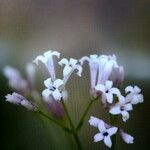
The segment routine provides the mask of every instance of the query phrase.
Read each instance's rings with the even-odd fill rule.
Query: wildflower
[[[90,55],[90,57],[85,56],[80,59],[81,64],[83,65],[84,61],[88,61],[89,63],[90,75],[91,85],[91,89],[93,89],[94,90],[96,83],[98,71],[99,62],[98,59],[98,55],[94,54],[95,55]]]
[[[50,95],[53,96],[54,99],[57,100],[61,100],[62,96],[62,93],[61,92],[64,84],[63,80],[59,79],[57,79],[54,81],[53,82],[51,78],[48,78],[48,79],[44,81],[44,85],[48,88],[46,89],[42,92],[42,95],[46,98],[48,98]]]
[[[128,111],[130,111],[134,108],[132,108],[132,104],[131,103],[127,103],[126,100],[126,98],[122,96],[119,97],[119,102],[115,104],[115,105],[110,108],[109,113],[114,114],[112,115],[117,115],[121,114],[122,116],[123,121],[125,122],[129,119],[129,115]]]
[[[144,101],[143,96],[144,95],[140,94],[141,90],[138,86],[133,86],[135,87],[129,86],[128,85],[125,89],[125,92],[128,93],[129,93],[126,97],[127,101],[131,102],[134,106],[134,104],[142,103]]]
[[[118,97],[120,94],[120,92],[118,88],[112,88],[113,84],[112,81],[107,80],[105,84],[99,84],[95,86],[95,89],[98,91],[102,92],[103,98],[107,100],[106,101],[109,103],[112,103],[113,101],[113,94],[117,95]]]
[[[19,71],[16,69],[12,67],[8,66],[6,66],[3,71],[3,72],[5,76],[8,80],[9,84],[10,87],[14,89],[18,92],[22,93],[26,93],[28,90],[28,84],[26,80],[22,78],[22,77]]]
[[[114,67],[113,66],[112,71],[109,77],[109,80],[113,81],[114,85],[117,86],[118,86],[123,82],[124,78],[124,70],[123,66],[117,66],[119,67]]]
[[[56,79],[55,69],[53,60],[53,56],[57,56],[58,59],[60,57],[60,53],[56,51],[52,51],[50,50],[46,52],[42,55],[44,56],[41,55],[36,57],[36,59],[32,62],[35,62],[37,65],[40,60],[44,65],[45,65],[48,70],[51,77],[53,81]]]
[[[26,99],[26,98],[19,94],[14,92],[14,93],[6,95],[5,98],[6,96],[6,101],[7,101],[14,104],[23,106],[29,110],[33,111],[37,109],[36,108],[35,105],[34,105]]]
[[[134,142],[134,137],[133,137],[130,135],[126,133],[122,130],[120,130],[120,134],[124,142],[128,144],[133,144]]]
[[[65,65],[64,69],[63,70],[64,83],[66,83],[68,80],[70,76],[73,72],[75,70],[77,70],[77,75],[81,77],[82,69],[81,65],[78,64],[78,60],[71,58],[69,59],[71,60],[67,60],[66,58],[61,59],[58,63],[58,64],[62,66]]]
[[[111,55],[106,56],[108,55],[100,55],[99,58],[99,66],[98,75],[98,79],[97,84],[104,84],[109,78],[111,74],[113,69],[117,67],[119,67],[117,63],[116,57],[115,55],[109,56]]]
[[[111,136],[115,134],[117,132],[118,128],[116,127],[114,127],[106,128],[104,121],[100,120],[99,125],[98,123],[98,128],[100,133],[97,133],[94,137],[94,142],[97,142],[103,140],[105,144],[109,147],[113,146],[112,145]]]

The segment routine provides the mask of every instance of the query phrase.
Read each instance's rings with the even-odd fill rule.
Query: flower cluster
[[[133,105],[144,102],[143,96],[141,93],[141,89],[137,86],[128,86],[124,89],[120,88],[124,80],[124,68],[121,66],[119,66],[115,55],[101,55],[99,56],[95,54],[88,56],[90,57],[85,56],[79,59],[70,58],[70,59],[65,58],[61,58],[61,54],[56,51],[49,50],[42,55],[36,57],[33,62],[38,65],[40,61],[44,64],[49,73],[49,76],[44,82],[45,89],[41,92],[35,90],[35,66],[32,64],[27,65],[27,79],[23,79],[19,71],[11,67],[4,67],[4,75],[8,78],[9,84],[16,92],[11,95],[9,93],[6,97],[6,101],[19,105],[26,107],[28,110],[37,111],[39,106],[27,99],[24,97],[29,95],[35,98],[35,91],[39,97],[37,97],[41,99],[48,103],[52,106],[51,100],[58,103],[68,99],[68,93],[66,89],[66,85],[71,77],[72,73],[76,72],[79,77],[81,77],[84,62],[88,62],[90,73],[90,92],[92,99],[96,100],[98,99],[111,116],[121,115],[124,123],[129,119],[129,111],[133,110]],[[124,142],[129,144],[133,143],[134,138],[130,135],[124,132],[122,128],[116,127],[106,123],[102,120],[95,117],[91,116],[89,122],[90,125],[98,128],[99,132],[94,137],[94,142],[103,141],[108,147],[112,146],[111,136],[118,134],[120,135]],[[77,132],[80,128],[88,111],[89,107],[88,106],[76,129],[73,125],[70,118],[69,119],[73,132],[70,131],[70,129],[67,129],[55,121],[54,122],[60,126],[65,130],[70,132],[76,136]],[[54,61],[54,57],[56,57],[58,61],[57,65],[63,67],[62,77],[58,77],[56,73],[55,65]],[[66,110],[65,105],[64,108]],[[55,110],[59,111],[58,109]]]

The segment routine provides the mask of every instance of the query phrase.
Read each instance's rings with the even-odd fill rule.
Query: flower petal
[[[106,136],[105,138],[104,136],[104,141],[105,145],[111,148],[112,144],[110,137],[111,136]]]
[[[81,66],[80,65],[76,65],[76,69],[78,70],[77,75],[81,77],[81,74],[83,70]]]
[[[51,78],[49,78],[44,81],[44,85],[48,88],[52,86],[52,83]]]
[[[71,68],[73,67],[71,67],[67,65],[66,65],[63,70],[63,76],[66,76],[70,74],[73,69]]]
[[[59,90],[57,89],[53,92],[52,93],[52,94],[55,100],[61,100],[62,95],[61,94]]]
[[[95,88],[97,91],[101,91],[101,92],[105,93],[105,86],[103,84],[99,84],[95,86]]]
[[[62,66],[64,65],[68,65],[69,63],[67,59],[65,58],[62,59],[57,63]]]
[[[46,98],[48,98],[52,92],[48,89],[44,89],[46,90],[43,90],[42,95]]]
[[[118,128],[116,127],[112,127],[108,129],[107,130],[108,134],[109,132],[109,136],[111,136],[117,132]]]
[[[110,93],[106,93],[107,102],[110,103],[114,102],[113,101],[113,95]]]
[[[121,113],[120,106],[112,106],[110,110],[109,109],[109,113],[113,114],[114,115],[120,114]]]
[[[102,133],[99,133],[95,135],[94,138],[94,142],[97,142],[103,140],[104,137],[103,137]]]
[[[140,93],[141,91],[141,90],[138,86],[134,86],[134,92],[136,93]]]
[[[123,111],[121,112],[123,121],[126,122],[129,118],[129,113],[127,111]]]
[[[54,81],[54,85],[57,89],[58,88],[62,85],[63,85],[63,81],[64,80],[58,79]]]
[[[119,89],[117,88],[112,88],[109,90],[112,94],[116,94],[118,96],[122,95],[121,94]]]
[[[100,132],[105,132],[106,130],[105,124],[104,121],[100,120],[99,125],[98,123],[98,128]]]
[[[76,59],[70,58],[70,61],[69,62],[72,67],[76,65],[78,61]]]
[[[129,104],[124,105],[125,110],[128,111],[133,110],[132,104],[131,103],[127,103]]]
[[[112,85],[113,85],[112,81],[108,80],[107,80],[105,84],[105,86],[108,90],[111,89]]]
[[[131,86],[127,86],[125,89],[125,93],[132,92],[134,91],[133,87]]]
[[[89,121],[88,121],[91,126],[98,127],[98,123],[99,124],[101,120],[95,117],[91,116],[90,117]]]
[[[120,132],[122,138],[125,143],[129,144],[133,144],[134,142],[134,137],[133,137],[130,135],[122,131],[121,130],[121,134]]]

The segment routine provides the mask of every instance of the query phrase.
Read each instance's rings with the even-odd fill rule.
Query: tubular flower
[[[6,101],[7,101],[14,104],[23,106],[23,107],[27,108],[27,109],[32,111],[36,110],[36,106],[34,105],[26,99],[26,98],[19,94],[14,92],[14,93],[6,95],[5,98],[6,96]]]
[[[140,94],[141,90],[138,86],[133,86],[135,87],[129,86],[128,85],[125,89],[125,92],[128,93],[129,93],[126,97],[127,101],[131,102],[134,106],[134,104],[142,103],[144,100],[143,96],[144,95]]]
[[[125,122],[129,119],[129,115],[128,111],[129,111],[133,110],[132,105],[131,103],[127,103],[125,97],[121,96],[119,98],[119,102],[115,104],[115,105],[110,108],[109,113],[114,114],[112,115],[117,115],[121,114],[122,116],[123,121]]]
[[[48,88],[46,89],[42,92],[43,97],[48,98],[50,96],[54,96],[52,97],[56,100],[61,100],[62,96],[62,92],[64,84],[63,80],[59,79],[57,79],[54,81],[53,82],[51,78],[48,78],[48,79],[44,81],[44,85]]]
[[[66,85],[66,83],[73,72],[73,71],[77,70],[77,75],[81,77],[82,69],[81,65],[78,64],[78,60],[71,58],[69,59],[71,60],[67,60],[66,58],[61,59],[58,63],[58,64],[62,66],[65,65],[63,71],[64,82]]]
[[[58,59],[60,57],[60,53],[56,51],[52,51],[50,50],[46,52],[42,55],[44,56],[41,55],[36,57],[36,58],[33,62],[37,64],[38,64],[39,60],[40,61],[45,65],[48,70],[52,80],[54,81],[56,78],[55,69],[53,60],[53,56],[57,56]]]
[[[133,137],[130,135],[126,133],[121,129],[120,130],[120,134],[124,142],[128,144],[133,144],[134,142],[134,137]]]
[[[12,67],[8,66],[4,68],[3,72],[5,76],[8,80],[9,84],[10,87],[14,89],[18,92],[25,93],[28,91],[28,85],[27,81],[23,79],[20,73],[17,69],[16,69]]]
[[[110,80],[106,81],[106,83],[104,84],[99,84],[95,86],[96,91],[100,91],[102,94],[103,99],[107,101],[108,103],[112,103],[113,101],[113,94],[118,95],[116,96],[120,96],[120,92],[118,88],[112,88],[113,83],[111,82],[113,81],[108,81]]]

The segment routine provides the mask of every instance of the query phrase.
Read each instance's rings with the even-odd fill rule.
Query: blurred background
[[[150,111],[149,91],[150,73],[150,43],[150,0],[130,0],[122,1],[118,0],[114,1],[110,0],[81,0],[77,1],[71,0],[0,0],[0,100],[0,116],[1,120],[0,127],[0,149],[5,150],[27,150],[31,149],[36,150],[58,150],[75,149],[75,144],[68,145],[72,139],[58,127],[44,119],[22,108],[9,104],[4,101],[4,97],[9,91],[7,82],[2,73],[3,66],[10,65],[17,68],[24,74],[24,70],[25,66],[28,62],[32,62],[35,57],[49,49],[58,50],[62,53],[62,57],[72,57],[79,58],[85,55],[94,54],[116,54],[119,64],[123,65],[125,69],[125,81],[124,86],[131,84],[141,86],[144,96],[145,102],[135,107],[126,126],[126,131],[135,137],[135,144],[131,145],[125,144],[118,136],[117,149],[125,150],[127,149],[134,150],[149,149],[149,135],[150,131],[149,127],[150,123],[149,115]],[[84,77],[80,78],[74,75],[67,86],[70,96],[67,103],[71,116],[76,125],[89,100],[89,75],[87,66],[83,73]],[[93,137],[97,132],[97,130],[89,126],[86,121],[79,136],[82,142],[84,149],[106,149],[103,143],[93,143]],[[88,120],[90,115],[94,115],[100,117],[109,122],[108,115],[100,105],[95,105],[85,120]],[[45,70],[43,72],[39,69],[37,73],[38,82],[40,87],[44,88],[42,81],[48,77]],[[119,126],[125,126],[121,122]]]

